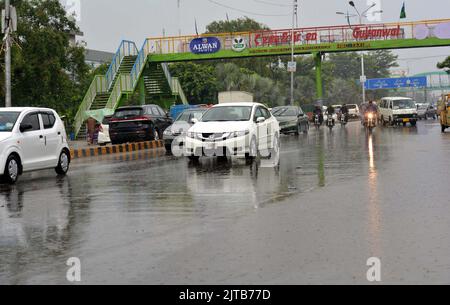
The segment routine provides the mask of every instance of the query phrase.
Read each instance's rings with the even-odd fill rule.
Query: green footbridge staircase
[[[167,63],[153,63],[147,62],[149,49],[147,40],[139,51],[134,42],[124,40],[120,45],[111,63],[106,75],[99,75],[95,76],[79,108],[74,121],[74,132],[77,139],[85,138],[86,134],[86,120],[90,117],[96,118],[112,114],[116,108],[126,103],[130,98],[138,96],[138,104],[154,103],[167,108],[174,104],[188,104],[178,79],[170,75],[169,69]]]

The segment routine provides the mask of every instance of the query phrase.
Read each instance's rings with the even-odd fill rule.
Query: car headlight
[[[167,129],[164,131],[164,135],[169,135],[169,136],[173,134],[171,130],[169,129]]]
[[[202,133],[191,132],[187,132],[186,135],[188,138],[197,139],[201,139]]]

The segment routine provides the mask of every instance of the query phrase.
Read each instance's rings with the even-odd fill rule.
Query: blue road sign
[[[370,79],[366,81],[365,86],[367,90],[386,89],[406,88],[410,87],[415,88],[423,88],[427,87],[427,76],[421,77],[414,77],[394,78],[374,79]]]

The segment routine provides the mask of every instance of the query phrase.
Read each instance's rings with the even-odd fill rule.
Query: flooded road
[[[244,160],[203,160],[198,164],[190,163],[185,159],[166,156],[164,151],[150,151],[75,161],[67,178],[56,178],[51,170],[24,175],[16,186],[0,186],[0,284],[66,284],[67,260],[74,256],[81,260],[83,284],[302,284],[325,283],[335,284],[366,283],[367,258],[378,257],[382,263],[382,283],[405,283],[450,284],[450,134],[442,135],[436,120],[418,123],[418,128],[379,128],[371,135],[366,134],[357,121],[344,128],[337,127],[331,133],[327,130],[311,131],[309,135],[283,137],[279,167],[274,167],[267,160],[247,165]]]

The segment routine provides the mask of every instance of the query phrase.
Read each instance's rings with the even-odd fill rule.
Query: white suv
[[[269,157],[273,150],[279,150],[279,145],[280,127],[276,119],[264,105],[256,103],[228,103],[214,106],[204,114],[200,122],[196,122],[194,126],[189,129],[186,139],[185,152],[190,159],[196,160],[203,156],[219,157],[224,156],[245,156],[246,159],[250,160],[258,156]]]
[[[70,159],[70,154],[64,125],[58,115],[54,110],[42,108],[0,108],[0,175],[6,182],[11,184],[15,183],[23,172],[45,169],[54,168],[59,175],[65,175],[69,169]]]
[[[392,125],[398,125],[403,124],[405,127],[408,122],[415,127],[418,119],[418,113],[416,104],[411,98],[397,97],[386,97],[381,100],[379,107],[379,117],[381,122],[385,125],[387,124]]]

